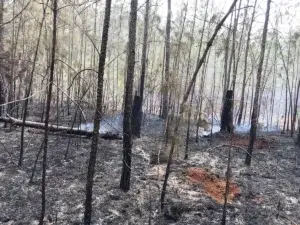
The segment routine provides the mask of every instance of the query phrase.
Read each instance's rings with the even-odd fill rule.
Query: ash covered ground
[[[100,140],[93,193],[93,224],[113,225],[124,224],[186,224],[193,225],[200,224],[207,225],[220,224],[222,217],[222,186],[225,175],[229,146],[232,145],[232,177],[231,181],[239,191],[235,193],[227,208],[227,224],[234,225],[251,224],[255,225],[294,224],[300,224],[300,151],[294,145],[294,141],[291,137],[274,132],[260,134],[254,152],[254,156],[250,169],[244,165],[248,140],[247,134],[238,134],[231,140],[227,137],[214,135],[212,142],[206,138],[201,138],[197,144],[193,133],[190,139],[190,152],[188,160],[183,160],[186,126],[182,127],[171,170],[166,198],[166,206],[164,211],[160,211],[160,196],[166,163],[158,165],[149,164],[150,156],[160,151],[167,152],[162,137],[164,126],[164,121],[155,116],[146,116],[143,126],[142,138],[133,140],[131,191],[124,193],[119,188],[122,165],[122,140]],[[25,137],[26,149],[22,169],[17,166],[19,154],[20,128],[2,128],[0,130],[1,135],[0,152],[0,224],[37,224],[41,207],[41,156],[38,161],[33,183],[29,184],[33,166],[42,143],[43,134],[40,130],[26,129]],[[84,137],[51,134],[49,144],[47,178],[47,203],[45,224],[82,224],[84,208],[86,172],[91,140]],[[192,170],[204,172],[212,177],[211,179],[197,180],[188,172]],[[63,159],[68,148],[68,158]]]

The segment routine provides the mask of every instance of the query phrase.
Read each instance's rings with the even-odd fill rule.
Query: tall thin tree
[[[264,25],[262,37],[261,48],[260,56],[257,74],[257,81],[255,91],[251,121],[250,135],[250,139],[247,153],[245,163],[246,165],[250,165],[251,163],[252,156],[254,144],[256,138],[257,128],[259,103],[259,99],[261,82],[262,72],[264,63],[264,59],[266,47],[267,35],[268,31],[268,27],[270,11],[271,0],[267,0],[267,6]]]
[[[123,162],[122,173],[120,183],[120,188],[124,191],[128,191],[130,188],[131,166],[131,160],[132,138],[131,118],[132,114],[132,105],[133,101],[132,98],[134,74],[135,60],[136,33],[137,11],[138,0],[131,0],[131,5],[129,27],[129,36],[127,62],[127,73],[126,86],[124,100],[124,108],[123,131]]]
[[[166,28],[165,48],[165,79],[163,87],[163,99],[162,103],[163,105],[162,109],[162,113],[161,117],[165,119],[166,119],[168,115],[169,101],[168,102],[169,96],[169,88],[170,70],[169,72],[170,66],[170,51],[171,51],[170,47],[170,43],[171,23],[171,0],[168,0],[168,10]]]
[[[2,60],[0,60],[0,94],[0,117],[2,114],[4,106],[1,105],[4,104],[5,100],[4,95],[4,79],[2,65]],[[0,54],[2,53],[4,49],[3,32],[3,28],[2,23],[3,25],[4,4],[4,0],[0,0],[0,25],[1,23],[0,30]]]
[[[54,77],[55,63],[56,48],[57,42],[57,24],[58,4],[58,0],[53,0],[53,20],[52,41],[51,59],[50,70],[50,74],[48,83],[49,83],[48,87],[47,96],[46,106],[45,117],[45,122],[44,143],[43,161],[42,176],[42,208],[39,223],[39,225],[43,225],[44,215],[45,217],[46,199],[46,178],[47,158],[48,144],[49,122],[51,105],[52,93]]]
[[[142,66],[141,70],[140,87],[140,96],[143,102],[144,92],[144,88],[146,69],[147,60],[147,56],[148,36],[149,22],[150,4],[150,0],[147,0],[146,2],[146,6],[144,20],[144,33],[143,40],[142,59],[142,63],[141,61]]]
[[[219,31],[227,18],[234,8],[238,0],[234,0],[228,11],[220,21],[217,25],[215,29],[213,34],[207,43],[206,47],[202,56],[198,62],[195,70],[184,95],[180,106],[180,110],[178,118],[177,118],[173,133],[172,143],[171,148],[168,159],[166,170],[165,177],[162,189],[160,202],[161,204],[161,208],[163,209],[165,204],[164,199],[165,201],[166,190],[169,174],[170,176],[170,169],[172,161],[174,150],[175,148],[176,138],[178,134],[179,127],[181,118],[184,112],[185,107],[186,103],[194,85],[199,71],[203,65],[210,49]]]
[[[139,91],[140,101],[139,103],[138,98],[135,98],[139,104],[140,105],[136,105],[137,109],[137,112],[133,113],[133,117],[137,116],[135,117],[137,118],[132,118],[133,128],[133,135],[139,138],[141,129],[142,110],[142,106],[144,98],[145,74],[146,75],[147,55],[148,40],[149,18],[150,4],[150,0],[146,0],[146,6],[144,20],[144,26],[143,45],[142,50],[141,65],[140,86]]]
[[[48,6],[48,1],[50,0],[47,0],[45,5],[43,7],[43,14],[42,19],[39,26],[39,30],[37,42],[36,47],[34,54],[32,67],[31,70],[29,77],[29,82],[26,90],[25,97],[23,112],[23,125],[21,129],[21,137],[20,152],[18,165],[21,166],[22,166],[23,157],[24,149],[24,140],[25,122],[27,117],[28,109],[29,98],[31,91],[33,82],[33,78],[36,66],[36,63],[38,55],[43,27],[44,22],[47,8]]]
[[[189,151],[189,147],[190,129],[191,116],[193,99],[194,96],[195,86],[194,84],[192,91],[188,112],[188,121],[186,137],[185,154],[184,159],[188,159]],[[190,68],[190,64],[192,49],[194,42],[194,33],[196,17],[197,12],[198,0],[195,1],[195,6],[193,20],[192,24],[190,40],[190,44],[188,56],[188,60],[187,71],[186,76],[189,77]]]
[[[256,10],[255,12],[257,1],[258,0],[255,0],[252,15],[248,32],[247,37],[245,55],[244,66],[243,77],[242,90],[240,102],[239,109],[238,119],[237,124],[240,125],[241,125],[242,118],[244,109],[245,93],[246,85],[247,72],[248,62],[248,55],[250,46],[251,34]],[[247,13],[247,10],[246,11]]]
[[[84,217],[84,224],[87,225],[91,224],[92,204],[93,182],[94,177],[98,146],[99,133],[102,108],[103,92],[103,83],[105,67],[105,63],[107,50],[108,36],[110,23],[111,5],[111,0],[106,0],[105,15],[103,26],[102,41],[99,59],[98,72],[97,93],[97,97],[96,108],[94,118],[94,124],[92,140],[90,156],[87,175],[86,190],[85,208]]]

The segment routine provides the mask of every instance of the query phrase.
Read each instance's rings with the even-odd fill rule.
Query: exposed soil
[[[199,168],[188,168],[187,171],[187,175],[191,183],[200,184],[206,193],[217,202],[221,204],[224,204],[225,198],[224,194],[226,189],[226,179],[219,178],[215,175],[208,172],[203,169]],[[236,184],[235,184],[231,181],[229,181],[229,185],[228,202],[230,203],[240,194],[240,190]]]
[[[263,150],[264,149],[266,150],[272,147],[274,139],[272,136],[268,136],[270,137],[260,137],[256,138],[254,147],[257,149]],[[226,142],[229,144],[230,144],[242,147],[248,147],[249,141],[249,136],[247,135],[235,135],[231,138],[233,139],[229,138],[230,140]]]
[[[205,225],[220,224],[223,206],[222,197],[229,144],[232,143],[232,179],[230,201],[227,210],[227,224],[234,225],[250,224],[255,225],[300,224],[300,158],[299,150],[295,148],[293,138],[275,133],[262,134],[259,138],[260,144],[256,145],[250,169],[244,165],[248,140],[246,136],[236,136],[234,143],[230,142],[226,137],[214,137],[211,146],[209,139],[201,138],[199,143],[195,143],[193,136],[190,140],[190,151],[188,160],[183,160],[184,148],[183,141],[179,141],[178,150],[172,165],[167,192],[166,207],[164,211],[160,212],[160,197],[162,182],[166,165],[149,165],[150,154],[166,150],[162,139],[163,121],[155,117],[149,117],[144,123],[144,128],[142,138],[134,140],[132,160],[132,171],[131,190],[125,194],[119,189],[122,161],[122,140],[100,140],[94,187],[93,216],[93,224],[131,225],[142,224],[158,224],[195,225],[201,224]],[[17,167],[20,137],[20,128],[0,128],[0,224],[37,224],[41,207],[41,194],[40,190],[41,174],[41,158],[39,159],[33,184],[29,184],[32,169],[44,135],[35,129],[26,129],[25,141],[26,149],[22,168]],[[47,204],[45,224],[81,224],[84,210],[83,206],[85,191],[86,172],[91,140],[83,137],[70,137],[66,135],[50,135],[47,176]],[[68,158],[63,158],[69,144]],[[182,137],[186,134],[182,128]]]

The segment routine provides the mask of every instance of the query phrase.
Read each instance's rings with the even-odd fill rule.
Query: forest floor
[[[178,146],[171,169],[167,190],[165,211],[160,212],[160,195],[166,164],[154,165],[149,164],[150,156],[159,151],[165,151],[165,146],[162,139],[163,121],[153,115],[145,120],[142,137],[133,141],[131,190],[125,194],[119,188],[122,164],[122,140],[100,140],[93,194],[93,224],[114,225],[160,224],[195,225],[201,224],[206,225],[220,224],[222,219],[223,197],[228,151],[232,144],[232,175],[227,213],[227,224],[232,225],[244,224],[251,225],[300,224],[300,154],[291,137],[277,133],[260,133],[254,152],[251,168],[244,166],[248,137],[236,134],[229,142],[229,138],[215,135],[212,141],[206,138],[201,138],[197,144],[193,134],[190,139],[189,146],[190,151],[188,160],[183,160],[185,128],[182,129],[182,140],[178,142]],[[33,183],[29,183],[36,156],[40,149],[43,138],[43,132],[33,129],[26,129],[25,136],[26,149],[22,169],[17,166],[19,152],[20,128],[4,128],[0,127],[0,224],[37,224],[41,207],[41,157],[39,158]],[[47,202],[45,224],[81,224],[84,208],[86,172],[91,140],[87,138],[52,134],[49,140],[47,179]],[[67,159],[63,158],[69,146]]]

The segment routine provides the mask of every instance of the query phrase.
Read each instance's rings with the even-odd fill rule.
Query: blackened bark
[[[99,59],[98,72],[97,93],[97,97],[96,108],[94,118],[94,126],[92,140],[90,156],[87,174],[86,191],[85,205],[84,220],[85,225],[91,225],[92,205],[93,183],[97,155],[100,124],[102,108],[103,90],[103,80],[105,68],[105,63],[107,50],[108,36],[110,23],[111,7],[111,0],[106,0],[105,15],[104,19],[102,37],[102,41]]]
[[[298,132],[297,137],[296,144],[300,149],[300,118],[298,121]]]
[[[123,162],[122,173],[120,183],[120,188],[124,191],[128,191],[130,188],[131,166],[131,160],[132,138],[132,105],[133,101],[132,97],[133,87],[134,72],[135,62],[135,56],[136,34],[137,10],[138,0],[131,0],[131,6],[129,28],[129,34],[128,53],[127,57],[128,61],[127,68],[127,73],[126,86],[124,100],[124,108],[123,131]]]
[[[54,77],[55,63],[56,48],[57,36],[57,24],[58,4],[58,0],[53,0],[53,23],[52,40],[51,61],[50,67],[50,71],[49,84],[47,94],[46,108],[45,115],[45,123],[44,144],[43,160],[42,177],[42,208],[40,217],[39,221],[39,225],[43,225],[44,215],[45,217],[46,199],[46,176],[47,160],[48,142],[49,124],[50,112],[52,93]]]
[[[142,100],[140,96],[136,95],[135,95],[133,104],[132,113],[132,132],[134,137],[140,137],[141,130],[142,112]]]
[[[233,92],[232,90],[228,90],[226,94],[225,100],[223,106],[221,117],[221,132],[227,132],[229,133],[233,132],[233,96]]]
[[[4,106],[1,106],[5,103],[4,92],[4,86],[2,78],[4,77],[0,77],[0,116],[2,115]],[[1,64],[0,62],[0,66],[1,68]]]
[[[0,116],[1,116],[3,112],[3,108],[5,108],[1,105],[5,103],[4,92],[4,79],[2,65],[2,60],[0,60]],[[0,52],[1,54],[4,50],[3,35],[3,26],[0,26]],[[4,6],[4,0],[0,0],[0,24],[3,24],[3,20]]]
[[[270,11],[271,0],[268,0],[264,26],[262,37],[261,48],[260,59],[258,67],[257,77],[257,81],[256,85],[255,92],[253,107],[251,122],[250,135],[250,139],[247,153],[245,162],[246,166],[251,164],[252,155],[254,144],[256,138],[257,126],[258,117],[258,113],[259,105],[258,107],[261,82],[261,78],[264,61],[265,52],[268,28],[268,24]]]
[[[146,8],[144,20],[144,35],[143,40],[142,59],[142,66],[141,71],[140,90],[140,95],[142,102],[144,99],[144,87],[146,71],[147,57],[148,34],[149,18],[150,4],[150,0],[147,0],[146,3]]]
[[[147,57],[148,34],[149,18],[150,4],[150,0],[146,0],[146,8],[144,20],[144,34],[143,41],[142,58],[141,62],[142,66],[141,70],[140,87],[140,91],[139,96],[135,96],[132,115],[133,127],[133,136],[138,137],[140,137],[141,128],[142,114],[142,108],[144,97],[144,88],[146,71]]]
[[[299,79],[297,86],[296,98],[295,101],[294,106],[294,110],[292,122],[291,135],[292,137],[295,131],[295,126],[297,114],[298,102],[299,97],[300,85],[300,81]]]
[[[169,109],[169,80],[170,76],[169,72],[170,62],[170,42],[171,22],[171,0],[168,0],[168,10],[166,27],[166,31],[165,48],[165,81],[163,87],[163,102],[162,100],[163,105],[162,109],[162,113],[161,117],[165,119],[167,118]]]
[[[224,68],[224,79],[223,92],[223,96],[222,101],[223,103],[226,95],[226,93],[229,88],[229,83],[230,77],[228,71],[228,62],[230,38],[232,25],[232,21],[233,15],[231,15],[230,26],[228,30],[228,31],[225,44]]]

